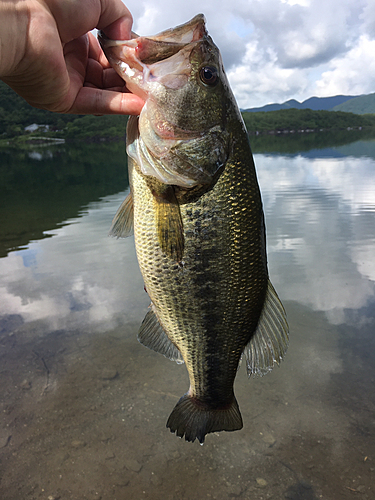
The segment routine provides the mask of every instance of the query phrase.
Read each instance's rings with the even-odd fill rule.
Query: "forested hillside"
[[[34,108],[27,103],[2,81],[0,81],[0,134],[7,133],[7,135],[16,135],[23,131],[24,127],[34,123],[50,125],[52,127],[61,129],[65,127],[67,123],[77,118],[77,116],[71,115],[58,114]]]
[[[333,108],[334,111],[338,111],[349,112],[359,114],[375,113],[375,93],[367,95],[360,96],[347,101]]]
[[[0,136],[7,145],[7,140],[16,140],[20,136],[25,136],[24,128],[35,123],[41,125],[49,125],[50,131],[47,135],[64,138],[68,140],[81,140],[118,139],[124,137],[127,117],[118,115],[96,116],[82,116],[54,113],[34,108],[29,105],[0,80]],[[314,111],[310,109],[296,109],[292,108],[277,111],[261,112],[242,112],[249,133],[263,133],[273,131],[293,131],[329,129],[341,129],[365,127],[375,127],[375,115],[362,115],[351,113],[324,111]]]
[[[41,125],[49,125],[52,135],[69,139],[82,138],[109,138],[124,137],[125,129],[127,121],[127,116],[122,115],[92,116],[80,116],[69,114],[60,114],[34,108],[27,103],[5,84],[0,81],[0,137],[12,138],[23,134],[25,127],[35,123]]]
[[[359,115],[351,113],[324,111],[315,111],[308,109],[300,110],[295,109],[253,113],[251,112],[242,112],[247,129],[251,133],[273,131],[293,131],[297,132],[302,130],[339,129],[366,127],[375,127],[375,115]]]

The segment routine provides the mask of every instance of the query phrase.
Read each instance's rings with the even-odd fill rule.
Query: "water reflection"
[[[374,225],[375,201],[375,163],[373,159],[356,157],[307,159],[299,155],[295,157],[255,155],[267,219],[269,257],[273,279],[282,291],[283,296],[325,312],[333,323],[345,322],[345,310],[365,307],[374,297],[374,264],[371,255],[375,255],[375,229]]]
[[[0,315],[19,314],[26,321],[47,320],[44,329],[76,328],[83,325],[96,325],[101,330],[113,327],[117,322],[131,320],[141,304],[146,300],[136,262],[133,240],[129,239],[119,241],[107,236],[113,215],[127,193],[123,192],[115,196],[106,197],[100,201],[90,203],[77,217],[64,221],[64,225],[58,229],[44,231],[44,235],[51,238],[30,242],[26,249],[11,252],[7,258],[0,260]],[[126,277],[126,286],[123,286],[124,270],[130,268],[131,272]]]
[[[287,309],[291,332],[291,346],[281,367],[262,379],[248,381],[242,368],[237,375],[236,394],[246,426],[240,432],[209,435],[203,448],[179,440],[165,429],[166,418],[188,384],[186,370],[138,344],[135,336],[149,303],[137,265],[132,239],[118,240],[107,237],[111,219],[128,191],[122,145],[95,146],[90,150],[57,147],[51,157],[33,158],[24,153],[2,153],[2,186],[0,240],[4,257],[0,259],[0,452],[1,470],[0,496],[3,500],[36,499],[200,499],[204,498],[254,500],[287,498],[292,500],[351,499],[357,493],[365,500],[374,498],[374,371],[375,193],[375,142],[371,140],[344,145],[340,137],[336,146],[333,141],[315,154],[316,144],[307,152],[294,141],[292,151],[276,154],[271,143],[255,157],[266,213],[268,253],[271,277]]]
[[[28,244],[30,240],[43,238],[49,236],[44,232],[58,227],[68,219],[77,216],[81,208],[90,202],[106,195],[115,193],[126,188],[128,181],[125,165],[124,142],[109,144],[81,144],[77,147],[69,144],[52,146],[48,150],[40,149],[33,152],[12,149],[0,152],[0,257],[7,255],[8,251]]]

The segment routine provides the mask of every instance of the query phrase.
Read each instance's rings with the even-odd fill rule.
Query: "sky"
[[[226,71],[233,91],[241,108],[257,107],[276,102],[281,103],[293,98],[301,102],[313,96],[324,97],[342,94],[347,95],[369,94],[375,92],[375,0],[235,0],[127,0],[125,3],[133,15],[135,32],[141,35],[152,35],[185,22],[201,12],[205,15],[209,32],[222,54]]]

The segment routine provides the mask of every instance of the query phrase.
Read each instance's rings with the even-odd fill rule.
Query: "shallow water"
[[[164,425],[177,400],[188,388],[187,370],[138,344],[135,336],[149,304],[137,265],[133,239],[118,240],[107,237],[111,219],[128,191],[122,145],[42,150],[29,154],[9,152],[0,154],[1,197],[0,324],[0,498],[4,500],[59,499],[119,500],[126,499],[286,499],[299,500],[374,499],[375,438],[374,425],[375,338],[375,140],[361,140],[351,143],[319,148],[290,153],[255,153],[255,160],[265,208],[270,276],[287,310],[290,329],[290,346],[284,362],[265,378],[247,380],[244,366],[240,368],[235,387],[245,426],[241,431],[208,435],[203,447],[176,438]]]

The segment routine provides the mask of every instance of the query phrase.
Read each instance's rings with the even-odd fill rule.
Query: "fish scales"
[[[282,360],[288,346],[288,329],[285,312],[268,278],[264,221],[261,198],[247,132],[224,73],[219,52],[205,30],[204,17],[200,15],[186,24],[153,37],[117,42],[102,38],[101,43],[110,61],[132,90],[147,99],[140,117],[129,118],[127,130],[127,146],[131,193],[116,214],[111,233],[117,236],[128,236],[133,225],[138,261],[151,302],[151,307],[142,324],[138,337],[142,344],[178,362],[186,362],[191,387],[175,406],[167,422],[169,429],[189,441],[199,440],[202,444],[207,433],[224,430],[231,431],[241,429],[243,424],[233,387],[241,356],[245,354],[248,374],[264,375]]]
[[[267,273],[260,243],[262,232],[261,222],[257,213],[261,203],[253,170],[246,163],[232,159],[226,166],[214,188],[192,203],[186,203],[180,206],[185,235],[185,247],[182,264],[178,264],[162,252],[158,240],[155,222],[155,207],[154,198],[143,176],[135,170],[132,175],[134,206],[135,239],[139,263],[147,290],[157,311],[157,315],[173,343],[179,348],[187,365],[194,393],[204,398],[208,388],[222,391],[220,401],[233,398],[233,382],[241,354],[255,329],[263,303],[267,284]],[[205,356],[196,356],[198,350],[205,352]]]

